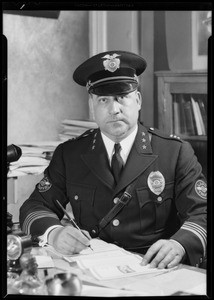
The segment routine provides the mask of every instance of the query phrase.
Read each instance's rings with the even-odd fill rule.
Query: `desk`
[[[57,258],[53,258],[55,268],[48,268],[48,276],[45,277],[44,273],[44,269],[39,269],[39,275],[40,279],[45,280],[50,277],[52,277],[56,274],[64,272],[72,272],[78,275],[82,281],[83,287],[81,296],[103,296],[107,297],[118,296],[164,296],[171,295],[176,293],[183,294],[202,295],[206,295],[206,270],[188,266],[186,265],[180,264],[177,269],[171,271],[160,275],[147,274],[117,279],[100,281],[94,278],[87,272],[83,272],[77,268],[71,267],[69,263],[62,259]]]
[[[33,247],[30,252],[35,258],[38,265],[38,276],[33,277],[28,275],[29,273],[25,271],[14,281],[9,281],[8,290],[8,294],[16,294],[21,293],[31,295],[48,295],[46,280],[51,279],[57,274],[64,273],[69,273],[77,275],[82,283],[82,288],[80,296],[89,296],[93,297],[98,296],[102,297],[137,296],[166,296],[178,294],[179,295],[202,295],[206,296],[206,270],[180,264],[177,268],[160,270],[156,269],[150,269],[149,266],[145,267],[140,266],[142,256],[127,251],[113,244],[109,244],[101,240],[93,239],[93,250],[88,248],[83,250],[80,254],[65,257],[50,246],[40,247]],[[58,293],[61,292],[61,282],[55,278],[58,283],[57,288]],[[50,291],[53,292],[53,288],[56,286],[54,281]],[[68,289],[69,292],[74,290]],[[99,274],[98,270],[101,270]]]

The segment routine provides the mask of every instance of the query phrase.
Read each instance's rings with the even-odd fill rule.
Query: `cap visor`
[[[91,87],[92,88],[88,91],[90,92],[97,95],[109,96],[125,94],[132,92],[137,89],[138,85],[138,83],[134,82],[111,82],[103,84],[102,84]]]

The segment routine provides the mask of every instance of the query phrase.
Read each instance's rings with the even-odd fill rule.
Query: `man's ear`
[[[89,100],[88,98],[89,104],[90,116],[94,121],[94,113],[93,100],[91,94],[89,94]]]
[[[139,105],[139,109],[141,109],[142,103],[142,96],[140,92],[138,90],[136,93],[137,98],[136,96],[136,99]]]

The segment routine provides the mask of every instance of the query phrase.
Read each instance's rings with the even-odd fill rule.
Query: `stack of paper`
[[[79,120],[66,119],[62,121],[61,126],[61,130],[59,134],[59,137],[61,141],[66,141],[66,140],[74,138],[82,134],[89,129],[93,129],[97,128],[97,124],[95,122],[91,121]]]
[[[21,148],[22,152],[22,154],[19,160],[14,162],[10,163],[9,167],[8,178],[11,177],[17,177],[29,174],[33,175],[37,175],[43,173],[45,169],[49,164],[51,158],[55,149],[60,142],[61,144],[61,141],[50,141],[46,142],[38,142],[30,144],[31,143],[16,145]]]

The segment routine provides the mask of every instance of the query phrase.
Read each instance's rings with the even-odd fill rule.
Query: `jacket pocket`
[[[95,191],[96,188],[88,185],[82,184],[70,184],[69,188],[68,193],[69,200],[72,208],[75,219],[79,224],[85,223],[84,220],[87,220],[90,216],[91,211],[93,206]]]
[[[168,222],[173,206],[174,208],[173,199],[173,189],[174,185],[172,181],[171,183],[166,183],[165,187],[162,193],[158,195],[154,194],[148,187],[140,188],[136,189],[139,204],[140,208],[141,225],[144,232],[145,229],[145,233],[148,234],[160,232],[165,230],[168,225],[167,220]]]

